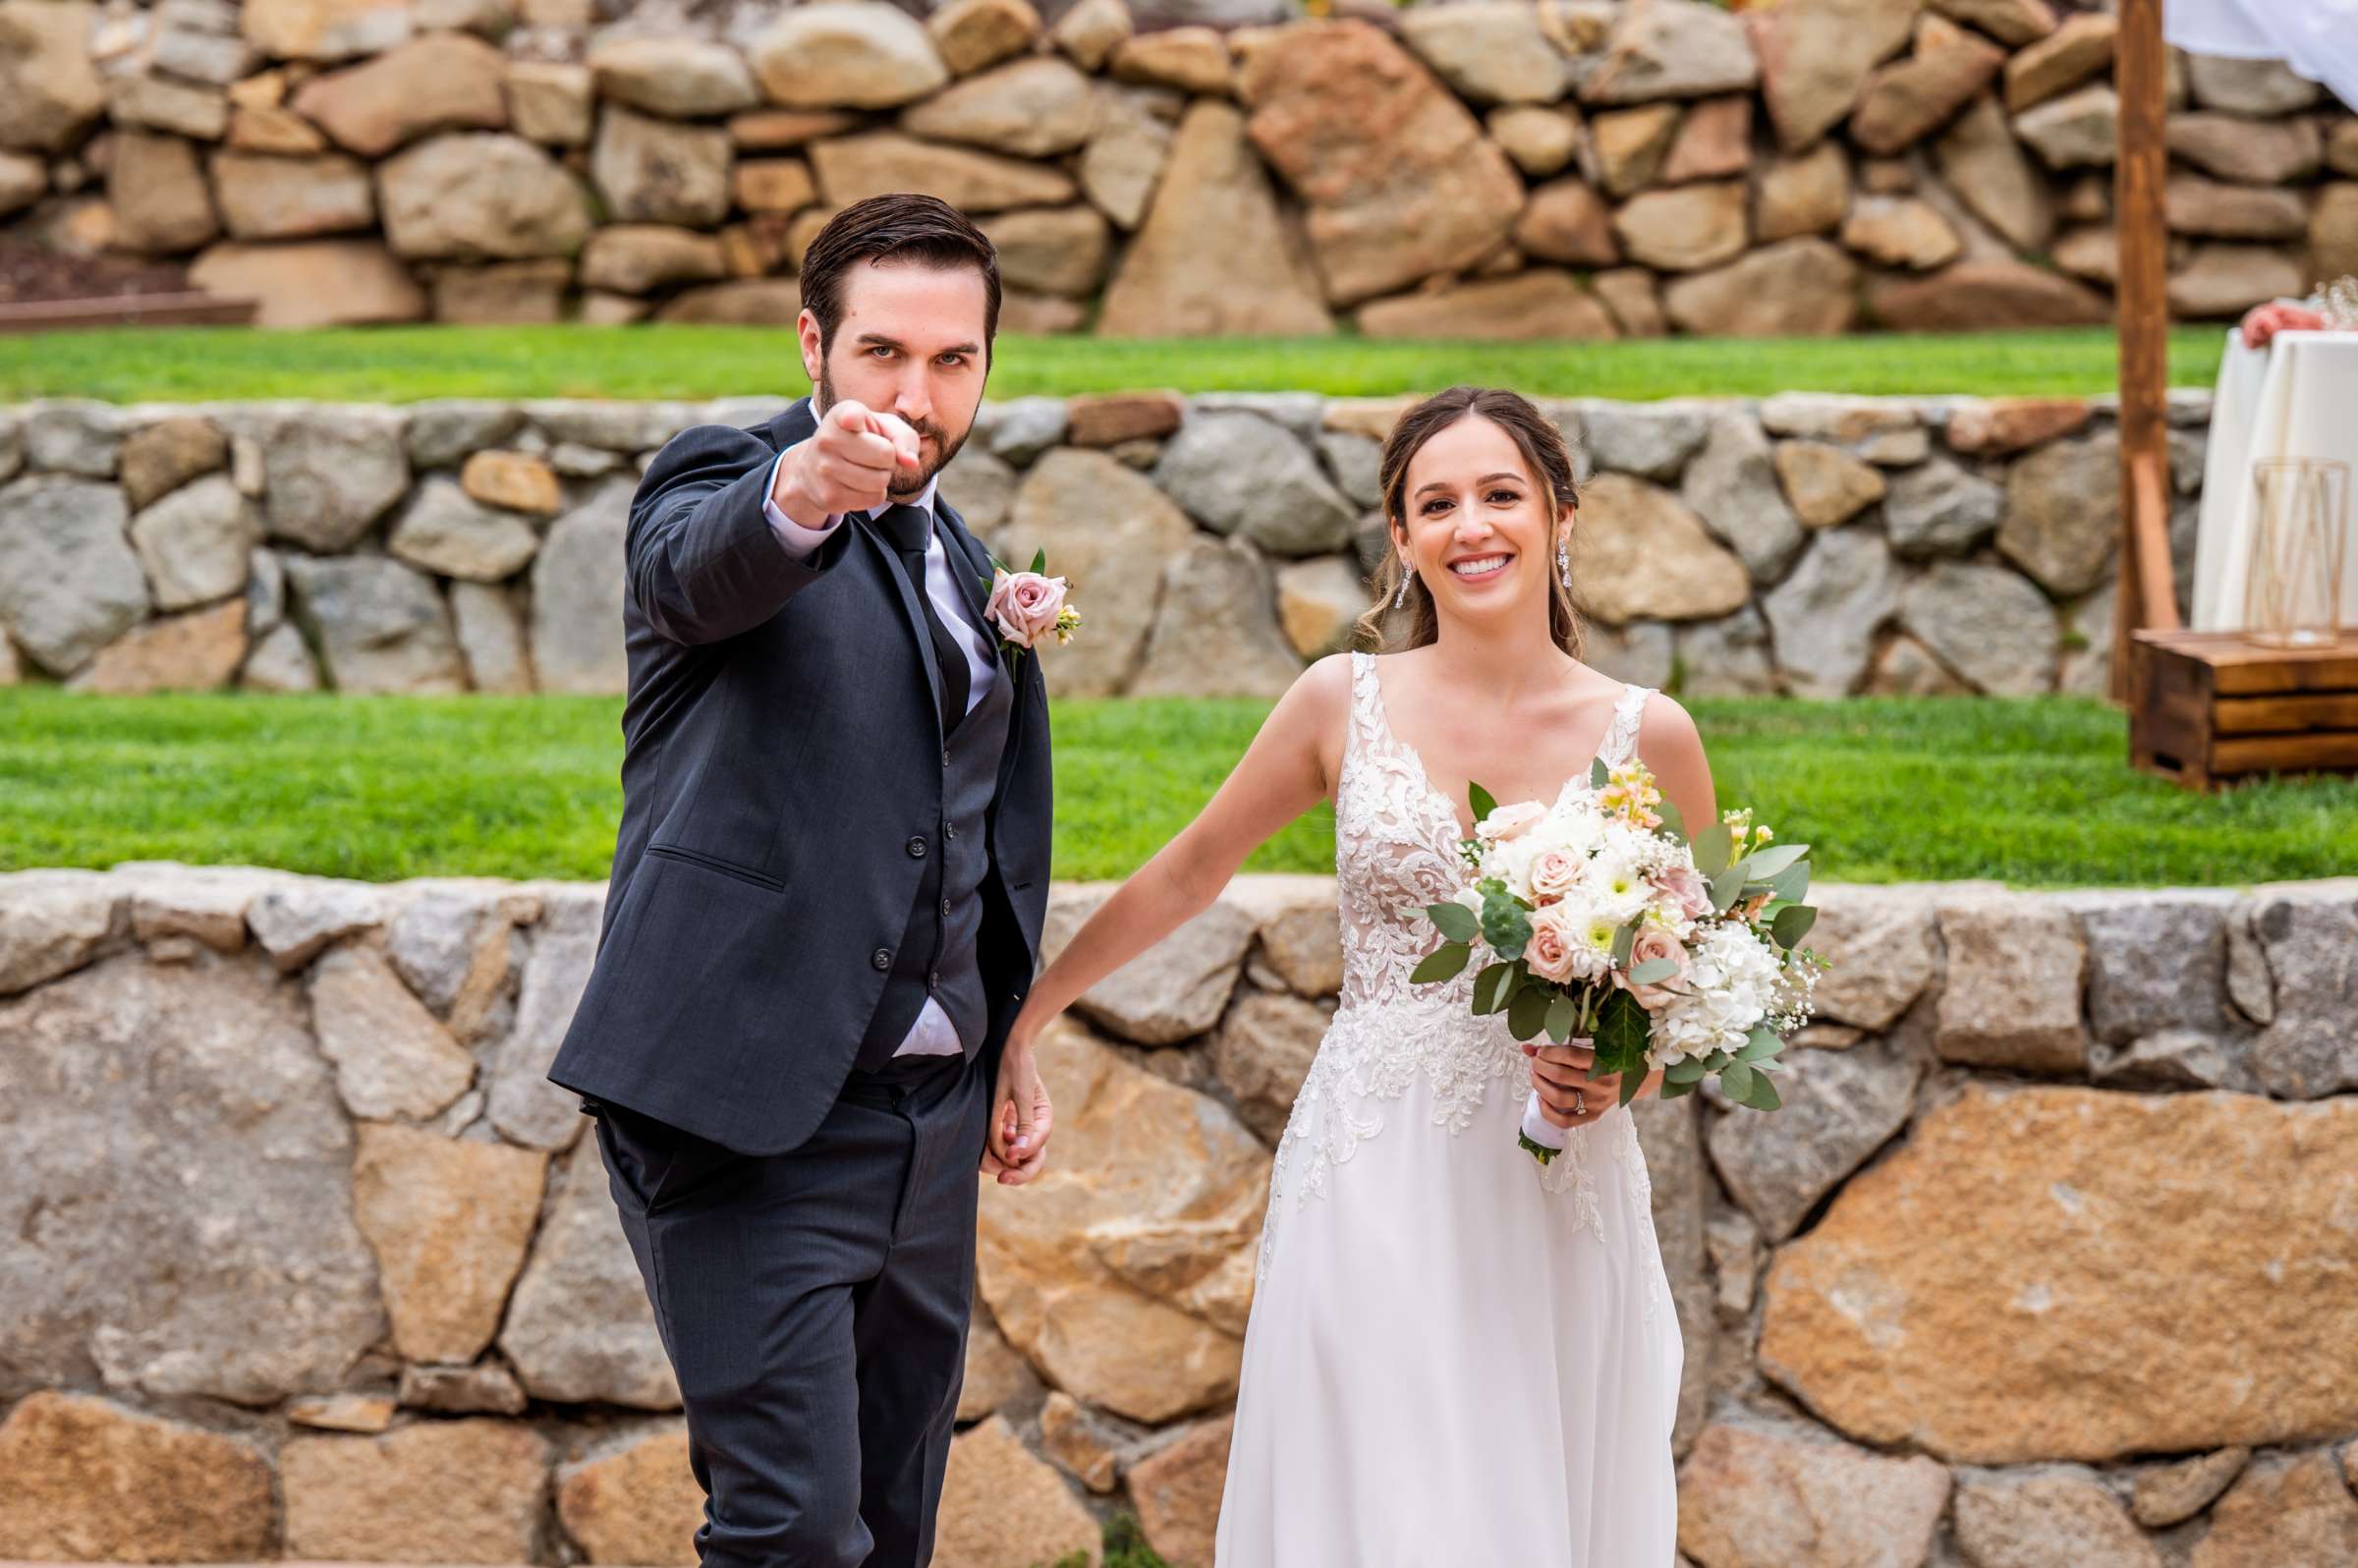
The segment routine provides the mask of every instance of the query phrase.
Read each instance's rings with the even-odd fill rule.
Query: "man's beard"
[[[971,431],[971,425],[953,441],[942,426],[930,420],[905,420],[920,437],[930,439],[940,456],[930,464],[926,464],[921,446],[920,469],[914,476],[904,478],[897,474],[888,488],[888,495],[899,501],[919,496],[958,453]],[[814,415],[821,419],[838,400],[832,381],[831,370],[822,351],[822,361],[814,404]]]

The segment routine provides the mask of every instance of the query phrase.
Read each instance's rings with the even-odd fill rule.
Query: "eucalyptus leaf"
[[[1508,1010],[1509,1032],[1519,1041],[1530,1040],[1544,1027],[1549,1008],[1550,996],[1543,985],[1525,984],[1515,990]]]
[[[1508,991],[1514,977],[1515,965],[1496,961],[1480,972],[1475,982],[1472,1010],[1477,1015],[1493,1014],[1505,1005]]]
[[[1551,1040],[1558,1045],[1568,1040],[1578,1022],[1580,1007],[1576,999],[1568,993],[1557,992],[1548,1005],[1544,1027]]]
[[[1742,896],[1745,880],[1744,868],[1739,864],[1724,868],[1711,879],[1710,890],[1714,913],[1725,914]]]
[[[1804,905],[1793,905],[1779,912],[1771,924],[1771,936],[1779,946],[1789,951],[1797,945],[1813,926],[1817,914],[1816,908]]]
[[[1770,887],[1775,898],[1786,903],[1800,903],[1807,893],[1811,870],[1807,862],[1799,862],[1770,877]]]
[[[1410,978],[1412,983],[1429,984],[1453,979],[1464,970],[1471,957],[1470,945],[1462,942],[1450,942],[1437,948],[1417,966]]]
[[[1727,868],[1733,850],[1732,837],[1725,823],[1712,823],[1692,837],[1691,844],[1696,868],[1707,878],[1714,877]]]
[[[1612,964],[1617,968],[1626,968],[1632,955],[1638,923],[1634,919],[1616,930],[1611,952]]]
[[[1676,962],[1669,959],[1656,959],[1640,965],[1628,972],[1627,977],[1630,983],[1640,985],[1655,984],[1671,978],[1679,972]]]
[[[1589,777],[1590,787],[1595,790],[1601,791],[1609,781],[1610,769],[1600,756],[1592,760]]]
[[[1480,924],[1476,915],[1462,904],[1445,902],[1427,906],[1426,911],[1432,924],[1452,942],[1470,943],[1480,931]]]
[[[1765,1111],[1771,1111],[1781,1107],[1782,1101],[1772,1080],[1766,1076],[1756,1075],[1753,1081],[1753,1092],[1745,1102],[1753,1108]]]
[[[1773,876],[1799,861],[1809,852],[1808,844],[1774,844],[1746,858],[1753,877],[1765,879]]]
[[[1656,809],[1657,814],[1661,819],[1661,824],[1656,834],[1673,842],[1685,842],[1687,837],[1683,815],[1674,804],[1664,798]]]
[[[1722,1088],[1728,1096],[1739,1104],[1748,1102],[1752,1093],[1756,1076],[1748,1063],[1741,1061],[1731,1061],[1722,1071],[1720,1080]]]
[[[1658,1097],[1665,1100],[1681,1097],[1695,1092],[1700,1080],[1680,1082],[1666,1079],[1658,1091]]]
[[[1708,1076],[1708,1070],[1700,1059],[1689,1057],[1669,1065],[1664,1071],[1665,1084],[1695,1084]]]
[[[1530,911],[1501,887],[1486,893],[1481,923],[1483,936],[1500,960],[1512,961],[1521,957],[1531,937]]]
[[[1782,1043],[1774,1035],[1756,1030],[1744,1045],[1736,1051],[1736,1060],[1758,1063],[1763,1058],[1773,1057]]]

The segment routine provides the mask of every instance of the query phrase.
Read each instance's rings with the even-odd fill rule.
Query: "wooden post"
[[[2163,187],[2166,174],[2165,112],[2165,53],[2162,26],[2162,0],[2119,0],[2114,81],[2119,104],[2115,200],[2119,268],[2117,295],[2121,520],[2109,692],[2116,702],[2128,699],[2131,632],[2141,629],[2173,629],[2178,625],[2167,539],[2166,357],[2168,322]]]

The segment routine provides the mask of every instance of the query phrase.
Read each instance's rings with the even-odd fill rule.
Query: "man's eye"
[[[870,351],[871,358],[890,358],[894,351],[887,346],[877,345],[871,347]]]
[[[952,353],[941,356],[939,363],[944,365],[953,367],[965,364],[965,357],[958,354]]]

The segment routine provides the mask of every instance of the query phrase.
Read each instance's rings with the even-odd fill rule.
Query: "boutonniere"
[[[1015,655],[1039,645],[1053,636],[1059,646],[1070,643],[1081,624],[1080,612],[1068,601],[1069,586],[1065,578],[1045,576],[1045,550],[1037,553],[1029,570],[1016,573],[991,556],[992,574],[987,586],[986,612],[1001,634],[1001,649]]]

